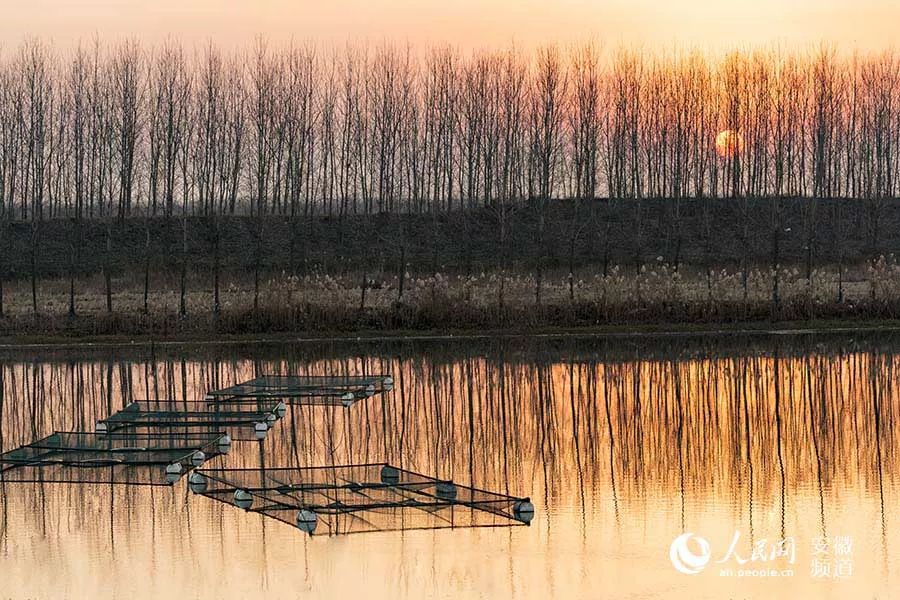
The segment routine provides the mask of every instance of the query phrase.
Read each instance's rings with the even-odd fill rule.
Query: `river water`
[[[191,494],[184,480],[171,488],[4,482],[0,488],[0,598],[393,598],[888,598],[900,595],[900,494],[896,456],[900,434],[900,338],[845,334],[619,340],[583,337],[130,347],[87,350],[7,349],[0,357],[0,449],[5,451],[55,431],[92,430],[96,421],[136,399],[202,399],[206,391],[264,374],[392,374],[395,390],[350,407],[293,407],[264,443],[236,443],[232,454],[215,460],[230,466],[309,466],[387,461],[411,470],[533,500],[537,513],[530,526],[396,531],[309,537],[291,526]]]

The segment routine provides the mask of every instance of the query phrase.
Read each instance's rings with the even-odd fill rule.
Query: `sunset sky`
[[[889,46],[900,18],[900,3],[895,0],[661,0],[354,0],[32,0],[25,2],[6,1],[0,25],[0,40],[4,45],[17,44],[26,34],[51,39],[61,48],[96,35],[108,40],[132,35],[153,42],[170,35],[188,43],[212,40],[221,45],[246,45],[259,33],[278,40],[291,38],[336,43],[359,39],[404,41],[416,46],[440,42],[468,49],[507,46],[513,42],[525,48],[550,41],[566,44],[593,37],[607,44],[638,44],[650,47],[678,45],[714,49],[778,44],[786,46],[811,45],[824,40],[869,51]]]

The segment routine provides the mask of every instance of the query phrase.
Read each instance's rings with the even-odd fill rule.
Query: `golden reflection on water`
[[[318,597],[651,598],[889,597],[898,588],[896,471],[897,355],[882,351],[789,351],[774,343],[763,352],[695,353],[670,358],[616,359],[555,349],[536,355],[460,352],[458,357],[383,352],[356,358],[89,360],[3,363],[0,444],[3,451],[56,430],[92,429],[96,419],[140,398],[201,399],[207,389],[228,385],[264,373],[392,373],[396,389],[350,408],[294,407],[259,449],[256,443],[240,444],[228,459],[229,466],[301,466],[386,460],[413,470],[533,499],[539,511],[530,528],[390,532],[309,539],[290,527],[191,495],[183,482],[173,489],[7,483],[0,492],[0,598],[186,597]],[[686,530],[706,538],[718,559],[738,531],[738,554],[749,557],[754,543],[793,537],[797,551],[793,577],[720,577],[718,564],[695,576],[678,573],[669,561],[669,543]],[[852,541],[852,574],[842,579],[811,577],[814,539],[848,535]]]

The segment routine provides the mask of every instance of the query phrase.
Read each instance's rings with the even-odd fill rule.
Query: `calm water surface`
[[[95,421],[134,400],[148,398],[201,399],[206,391],[262,374],[391,373],[396,389],[350,408],[294,407],[263,444],[239,444],[227,459],[229,466],[299,466],[388,461],[413,470],[534,500],[538,512],[530,527],[389,532],[310,538],[288,526],[189,494],[185,481],[172,488],[7,483],[0,486],[0,598],[411,598],[891,598],[900,594],[900,499],[896,458],[900,409],[900,339],[792,336],[772,338],[617,342],[584,339],[262,345],[65,352],[14,351],[0,358],[0,447],[3,451],[58,430],[91,430]],[[673,550],[672,541],[686,532],[695,536]]]

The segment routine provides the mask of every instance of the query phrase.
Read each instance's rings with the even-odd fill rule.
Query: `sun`
[[[744,147],[744,140],[740,133],[734,130],[727,129],[718,133],[715,139],[715,148],[718,155],[723,158],[730,158],[742,152]]]

